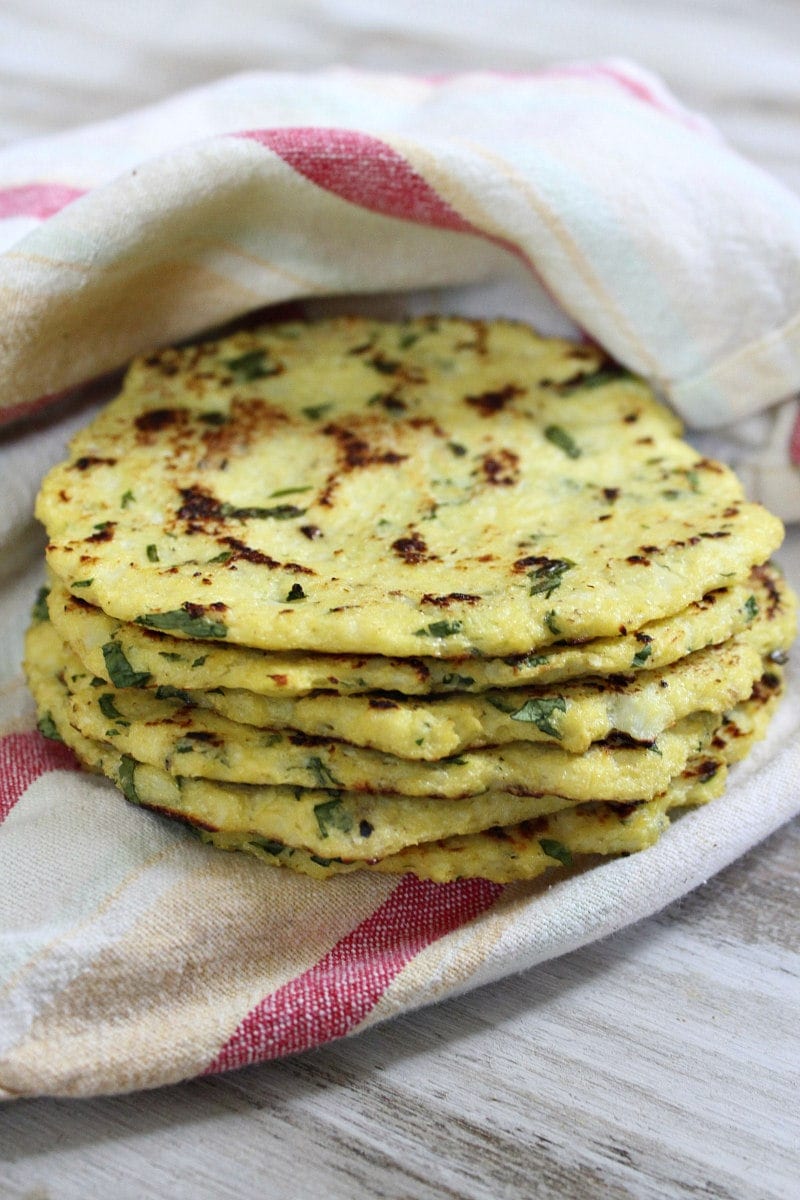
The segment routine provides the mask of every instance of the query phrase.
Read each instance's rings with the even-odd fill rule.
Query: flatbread
[[[225,718],[133,689],[111,693],[92,686],[91,678],[58,646],[52,651],[70,690],[67,700],[70,723],[92,741],[110,741],[121,752],[182,777],[246,784],[285,785],[288,796],[294,788],[343,790],[365,794],[391,794],[456,799],[492,790],[505,790],[524,795],[555,793],[573,799],[640,799],[658,794],[683,768],[698,743],[719,723],[712,712],[695,713],[663,732],[654,744],[642,745],[597,743],[581,755],[573,755],[554,744],[515,743],[471,751],[435,762],[411,761],[343,742],[238,725]],[[29,657],[39,653],[37,645],[49,635],[50,625],[40,625],[32,633]]]
[[[511,656],[564,639],[610,637],[679,612],[709,592],[741,581],[776,549],[784,535],[780,521],[746,500],[732,471],[700,456],[678,437],[679,425],[642,383],[616,370],[592,347],[539,338],[522,325],[433,319],[386,324],[354,317],[314,324],[291,323],[136,360],[120,394],[72,443],[70,461],[52,470],[43,484],[36,510],[47,529],[49,566],[74,594],[119,619],[181,636],[261,648],[448,658],[462,655]]]
[[[777,628],[762,622],[751,631],[653,673],[568,683],[559,690],[525,689],[427,701],[408,701],[398,696],[345,697],[324,694],[284,702],[243,692],[177,693],[168,687],[151,691],[100,687],[87,675],[81,680],[78,660],[65,652],[66,669],[72,674],[72,720],[87,736],[104,739],[110,735],[137,754],[178,774],[196,774],[242,781],[237,771],[252,771],[260,750],[270,751],[266,759],[298,760],[291,748],[313,746],[315,739],[341,741],[411,761],[434,762],[472,750],[521,742],[551,742],[570,754],[580,754],[617,732],[650,744],[677,722],[697,712],[721,713],[747,697],[764,670],[763,656],[788,644],[790,636],[772,640]]]
[[[487,796],[468,802],[417,801],[394,797],[369,797],[329,791],[218,785],[207,781],[177,780],[160,769],[140,763],[105,743],[85,738],[68,721],[68,687],[59,675],[58,642],[47,623],[29,630],[26,648],[28,677],[41,715],[40,728],[68,743],[84,763],[116,780],[128,799],[199,827],[219,847],[243,849],[304,872],[345,870],[360,865],[383,871],[411,871],[425,878],[449,878],[470,874],[493,878],[527,878],[573,854],[630,852],[651,844],[666,827],[665,813],[672,806],[698,802],[718,793],[723,781],[727,745],[734,741],[738,750],[762,730],[780,685],[779,668],[763,684],[755,697],[707,734],[716,744],[702,746],[680,780],[672,781],[663,794],[643,804],[625,805],[588,803],[569,808],[559,796],[532,800],[517,796]],[[494,821],[515,822],[525,813],[522,826],[500,829]],[[735,739],[729,732],[737,722]]]
[[[408,659],[370,655],[338,655],[307,652],[269,652],[217,642],[194,642],[113,618],[69,591],[55,576],[50,576],[48,604],[54,626],[93,675],[122,686],[168,686],[183,690],[203,691],[220,687],[285,698],[323,690],[349,695],[388,690],[406,695],[485,691],[490,689],[543,685],[586,675],[628,674],[663,667],[705,646],[719,644],[747,628],[759,611],[776,620],[784,614],[787,590],[778,591],[779,573],[771,566],[758,566],[746,581],[708,594],[675,615],[643,624],[642,628],[617,637],[596,639],[575,646],[555,643],[546,649],[495,660],[470,656],[451,661],[421,656]]]
[[[434,761],[480,747],[503,745],[518,741],[556,742],[569,753],[582,754],[593,743],[620,732],[640,742],[653,742],[669,726],[697,711],[722,712],[748,696],[763,671],[763,659],[771,653],[787,649],[794,635],[795,618],[789,603],[782,622],[757,618],[751,630],[717,646],[706,648],[661,670],[567,682],[558,688],[525,688],[426,700],[410,700],[394,693],[347,697],[324,693],[302,698],[282,700],[226,689],[182,693],[189,705],[209,709],[234,722],[274,730],[295,729],[312,736],[342,740],[403,758]]]

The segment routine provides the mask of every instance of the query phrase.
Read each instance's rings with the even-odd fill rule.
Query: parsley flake
[[[209,638],[224,638],[227,634],[227,627],[221,620],[193,614],[185,609],[179,609],[160,613],[145,614],[135,618],[135,622],[145,627],[166,631],[178,631],[190,637]]]
[[[107,672],[112,683],[118,688],[145,686],[152,676],[149,672],[136,671],[131,665],[120,645],[112,640],[102,645],[102,652]]]
[[[422,637],[443,638],[459,633],[462,629],[462,622],[458,620],[440,620],[432,623],[425,627],[414,631],[414,636]]]
[[[571,852],[567,847],[557,840],[545,838],[539,840],[539,845],[544,854],[560,862],[563,866],[568,867],[572,866],[573,862],[573,857]]]
[[[280,841],[262,838],[250,838],[248,844],[257,848],[272,856],[278,856],[285,850],[285,845]]]
[[[302,414],[309,420],[313,421],[318,420],[328,413],[333,406],[330,402],[314,406],[307,406],[301,409]]]
[[[49,620],[49,610],[46,602],[49,594],[49,588],[43,586],[38,590],[31,614],[32,620],[37,623]]]
[[[544,621],[547,628],[553,635],[559,635],[562,631],[557,622],[557,614],[555,610],[550,610],[545,614]]]
[[[43,736],[54,741],[63,742],[63,738],[61,737],[50,713],[49,712],[42,715],[37,722],[37,728]]]
[[[104,716],[124,726],[128,726],[131,723],[117,710],[114,700],[114,696],[109,693],[104,693],[98,697],[98,704]]]
[[[560,740],[562,735],[560,731],[551,719],[554,713],[558,712],[565,713],[567,708],[565,699],[559,696],[551,699],[547,698],[532,698],[528,700],[517,710],[509,714],[510,718],[515,721],[533,723],[542,733]]]
[[[342,785],[318,756],[313,756],[308,759],[306,764],[307,768],[314,776],[316,782],[316,786],[324,790],[340,790]]]
[[[121,758],[117,773],[118,783],[124,795],[130,802],[138,804],[140,801],[135,785],[136,762],[131,756],[125,755]]]
[[[642,667],[652,655],[652,647],[649,645],[643,645],[634,655],[631,665],[633,668]]]
[[[568,432],[558,425],[550,425],[544,429],[544,435],[549,441],[560,449],[571,459],[576,459],[581,456],[581,450]]]
[[[258,349],[243,354],[233,359],[225,360],[223,365],[229,369],[240,382],[250,382],[262,378],[266,378],[280,373],[282,369],[279,365],[268,362],[266,358],[266,350]]]
[[[529,572],[528,577],[531,583],[529,595],[544,594],[547,599],[561,584],[564,573],[576,565],[572,560],[562,559],[548,559],[544,558],[535,569]]]
[[[353,818],[339,798],[335,798],[319,804],[314,807],[314,812],[321,838],[327,838],[331,830],[347,833],[351,831],[353,824]]]

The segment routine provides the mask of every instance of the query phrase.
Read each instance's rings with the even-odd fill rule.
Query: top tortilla
[[[742,579],[781,543],[782,525],[759,506],[747,503],[732,471],[695,453],[679,436],[678,424],[640,382],[610,367],[596,348],[540,338],[521,325],[432,318],[389,324],[358,318],[341,318],[314,324],[290,323],[137,360],[120,395],[71,445],[71,459],[48,474],[36,508],[49,533],[48,564],[72,591],[113,617],[190,638],[220,639],[255,648],[412,656],[509,655],[564,639],[610,636],[677,612],[714,589]]]

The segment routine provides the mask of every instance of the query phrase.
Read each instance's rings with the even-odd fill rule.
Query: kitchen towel
[[[97,1094],[149,1087],[302,1050],[575,948],[652,913],[730,862],[800,810],[800,685],[789,668],[789,693],[766,741],[734,773],[725,797],[681,819],[653,850],[558,880],[503,888],[479,880],[448,884],[351,876],[319,884],[200,846],[183,831],[128,805],[106,782],[81,773],[65,748],[41,738],[18,667],[21,635],[41,568],[42,543],[30,513],[41,472],[62,455],[65,435],[88,418],[108,376],[137,351],[194,334],[280,301],[423,309],[520,316],[551,331],[591,336],[628,367],[648,377],[691,425],[725,446],[749,447],[749,488],[789,518],[800,517],[795,391],[800,382],[800,200],[735,154],[702,119],[682,108],[658,80],[628,63],[565,66],[528,76],[481,74],[428,79],[331,69],[320,73],[242,75],[109,122],[0,150],[0,421],[0,612],[0,1096]],[[785,564],[796,583],[800,561],[794,537]]]

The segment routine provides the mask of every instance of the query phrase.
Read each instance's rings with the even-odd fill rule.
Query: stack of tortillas
[[[27,669],[44,733],[62,738],[87,766],[114,779],[128,799],[189,823],[205,839],[317,877],[363,868],[443,880],[478,875],[502,882],[649,846],[668,828],[671,812],[718,796],[730,765],[763,733],[781,690],[781,666],[795,631],[794,599],[769,558],[782,539],[781,522],[744,498],[736,476],[681,441],[677,420],[594,346],[542,339],[521,325],[432,318],[389,324],[356,317],[314,323],[288,322],[135,361],[118,396],[73,443],[71,458],[47,476],[37,510],[48,532],[49,596],[40,598],[28,637]]]

